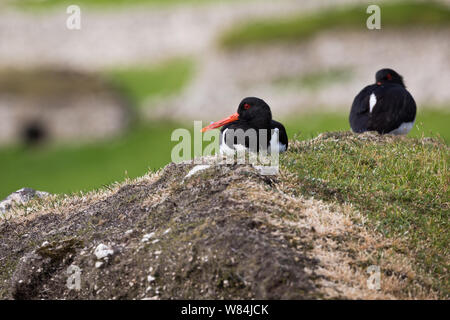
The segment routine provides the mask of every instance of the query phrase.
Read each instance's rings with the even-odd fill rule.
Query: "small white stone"
[[[148,282],[152,282],[155,281],[156,278],[150,275],[147,277]]]
[[[129,229],[131,230],[127,230],[125,233],[125,235],[128,235],[132,233],[133,231],[133,229]]]
[[[163,252],[161,251],[155,251],[155,253],[154,251],[155,255],[159,255]]]
[[[168,234],[171,230],[171,228],[168,229],[163,232],[163,236],[164,235]]]
[[[160,298],[158,296],[154,296],[152,297],[146,297],[141,300],[157,300]]]
[[[95,264],[95,268],[100,268],[104,263],[101,261],[97,261]]]
[[[99,244],[95,250],[94,253],[96,255],[97,259],[102,259],[114,254],[114,253],[113,249],[109,246],[103,244]]]
[[[210,165],[197,165],[191,170],[189,172],[185,177],[185,179],[186,179],[194,175],[199,172],[207,169],[211,167]]]
[[[155,244],[159,242],[161,240],[158,239],[156,239],[152,241],[152,244]]]
[[[143,237],[141,241],[142,242],[148,242],[149,240],[150,239],[155,236],[155,232],[151,232],[153,233],[145,234]]]

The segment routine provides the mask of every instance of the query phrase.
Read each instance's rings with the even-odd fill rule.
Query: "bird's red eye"
[[[248,104],[244,104],[244,109],[246,109],[246,110],[250,109],[251,106]]]
[[[392,80],[392,76],[389,72],[389,74],[387,74],[387,78],[388,80]]]

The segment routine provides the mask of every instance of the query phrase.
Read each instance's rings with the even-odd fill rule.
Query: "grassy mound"
[[[245,165],[214,165],[193,175],[188,174],[196,166],[192,163],[171,164],[155,174],[109,186],[95,192],[35,200],[24,206],[18,206],[0,222],[0,298],[53,299],[69,298],[84,299],[222,299],[257,299],[348,298],[353,299],[448,298],[448,285],[445,275],[448,260],[448,165],[449,151],[447,146],[431,139],[422,140],[365,134],[335,133],[324,134],[314,140],[294,142],[290,151],[282,156],[281,174],[274,177],[261,176],[253,167]],[[382,273],[380,290],[371,290],[367,284],[367,268],[373,265],[379,266]],[[82,270],[80,291],[67,288],[67,270],[73,264]]]
[[[253,194],[238,194],[244,185],[254,187],[256,193],[264,192],[265,186],[270,187],[271,181],[260,176],[249,166],[218,166],[187,179],[181,179],[193,168],[192,164],[171,164],[158,174],[149,176],[92,194],[65,198],[53,198],[30,207],[24,213],[19,209],[17,217],[0,223],[2,245],[0,252],[2,263],[0,270],[0,297],[20,299],[49,299],[60,298],[119,299],[152,298],[164,299],[247,298],[273,299],[288,298],[312,298],[319,295],[310,277],[303,268],[313,269],[316,264],[314,259],[307,257],[305,250],[308,246],[305,239],[299,238],[292,228],[274,226],[267,220],[280,209],[277,202],[270,205],[253,203]],[[67,268],[73,264],[82,269],[80,292],[66,288]],[[100,244],[108,247],[107,257],[97,257],[96,251]],[[24,251],[27,259],[20,259]]]
[[[355,29],[366,30],[366,20],[369,16],[366,12],[367,6],[358,6],[329,9],[308,15],[302,15],[279,19],[269,19],[253,21],[236,27],[230,30],[223,35],[220,41],[224,48],[236,48],[252,44],[259,44],[263,45],[278,42],[300,41],[308,38],[322,31],[328,30],[345,29]],[[430,2],[408,2],[386,3],[380,4],[383,30],[402,27],[421,26],[433,27],[450,25],[450,10],[446,5]]]
[[[449,247],[449,234],[450,192],[448,187],[450,179],[449,167],[450,151],[447,145],[435,140],[373,135],[369,134],[358,136],[351,133],[329,133],[308,141],[294,143],[283,160],[284,169],[296,175],[297,184],[296,192],[329,201],[336,201],[340,203],[349,203],[367,217],[375,230],[390,238],[401,238],[406,240],[395,249],[411,252],[422,269],[434,277],[436,286],[442,291],[449,291],[448,277]]]

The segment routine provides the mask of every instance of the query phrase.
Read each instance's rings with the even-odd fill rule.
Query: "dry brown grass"
[[[278,229],[289,228],[292,241],[307,239],[311,247],[309,255],[312,259],[319,259],[317,269],[307,271],[317,277],[316,284],[325,299],[335,298],[356,299],[435,299],[439,297],[422,284],[430,283],[431,279],[424,279],[415,274],[411,257],[406,253],[402,254],[392,250],[393,242],[401,240],[390,240],[366,226],[364,217],[357,211],[349,205],[328,204],[311,198],[307,199],[301,196],[296,197],[286,194],[283,190],[288,191],[294,187],[289,185],[288,173],[282,172],[276,191],[265,189],[258,185],[236,186],[238,190],[245,187],[252,192],[247,195],[251,201],[258,201],[267,209],[263,212],[259,212],[258,216]],[[369,276],[366,268],[372,265],[380,266],[381,273],[381,290],[376,290],[369,289],[367,283]],[[282,211],[282,216],[276,213]]]

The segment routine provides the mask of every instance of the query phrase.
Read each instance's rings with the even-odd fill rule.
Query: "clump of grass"
[[[358,5],[339,8],[334,8],[307,15],[299,15],[288,18],[276,19],[264,19],[250,22],[236,27],[226,32],[220,39],[221,44],[226,48],[236,48],[250,44],[270,44],[274,42],[299,41],[306,39],[324,30],[347,29],[356,29],[366,30],[366,20],[368,16],[366,12],[367,6]],[[442,4],[431,2],[409,2],[385,3],[380,4],[382,14],[382,27],[384,30],[393,28],[415,26],[450,26],[450,9],[446,6]]]
[[[318,138],[307,141],[294,143],[282,161],[282,166],[296,177],[296,192],[328,201],[336,201],[342,203],[350,203],[369,219],[370,225],[387,237],[405,239],[405,247],[395,249],[411,252],[418,265],[436,280],[434,284],[441,292],[449,292],[448,265],[450,259],[448,250],[450,243],[449,223],[450,195],[449,189],[450,175],[448,165],[450,158],[450,148],[440,141],[431,139],[416,139],[401,137],[381,136],[369,134],[357,135],[350,133],[323,134]]]

